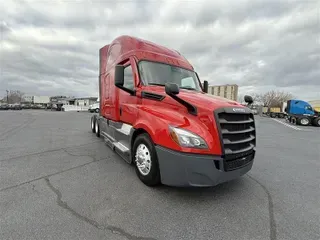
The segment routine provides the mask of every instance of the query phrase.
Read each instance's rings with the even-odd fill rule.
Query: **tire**
[[[99,113],[99,108],[98,108],[94,110],[96,111],[94,112]]]
[[[297,119],[297,123],[298,125],[307,126],[311,123],[310,119],[307,117],[300,117]]]
[[[317,127],[320,127],[320,117],[317,117],[313,119],[312,124]]]
[[[91,127],[92,133],[95,133],[95,120],[96,120],[94,116],[92,116],[91,119]]]
[[[96,118],[95,123],[95,133],[98,138],[100,137],[100,129],[99,124]]]
[[[132,154],[133,162],[135,166],[136,173],[138,177],[145,185],[150,186],[155,186],[160,184],[160,173],[158,161],[154,145],[148,134],[142,134],[136,137],[133,145]],[[139,168],[139,162],[137,158],[138,152],[140,152],[142,156],[146,158],[146,163],[149,164],[149,169],[142,169],[142,165],[140,169]]]

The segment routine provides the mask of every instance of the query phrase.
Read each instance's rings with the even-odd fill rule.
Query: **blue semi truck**
[[[286,118],[290,123],[298,125],[306,126],[311,125],[315,126],[320,127],[320,113],[314,109],[312,107],[308,102],[300,100],[289,100],[285,109],[286,114],[287,114]]]

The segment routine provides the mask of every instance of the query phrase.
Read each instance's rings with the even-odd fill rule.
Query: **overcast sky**
[[[295,0],[231,0],[227,1],[217,0],[202,1],[198,0],[169,1],[163,0],[114,0],[89,1],[69,0],[6,1],[0,5],[1,38],[0,95],[4,95],[6,89],[19,90],[29,94],[54,95],[98,96],[98,50],[118,36],[124,34],[140,37],[178,50],[190,60],[202,80],[208,80],[210,85],[223,84],[239,84],[241,94],[266,91],[272,89],[284,90],[293,93],[296,97],[308,100],[320,98],[320,1]]]

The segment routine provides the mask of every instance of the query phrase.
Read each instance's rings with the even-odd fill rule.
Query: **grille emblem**
[[[236,112],[245,112],[247,111],[243,108],[233,108],[233,111]]]

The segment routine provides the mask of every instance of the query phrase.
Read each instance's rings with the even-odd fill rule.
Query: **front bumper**
[[[224,171],[224,159],[218,156],[213,156],[194,154],[183,153],[171,150],[160,146],[155,146],[158,158],[161,177],[161,182],[166,185],[184,187],[209,187],[238,178],[251,170],[253,164],[254,154],[249,155],[250,159],[246,164],[239,168],[231,171]]]

